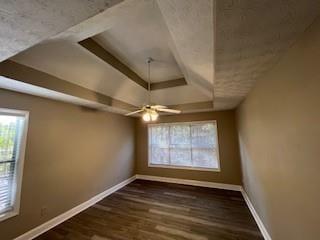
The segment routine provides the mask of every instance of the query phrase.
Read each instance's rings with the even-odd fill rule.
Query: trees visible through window
[[[216,121],[211,121],[209,122],[174,123],[172,123],[149,125],[148,129],[149,139],[149,166],[171,167],[199,169],[219,170],[219,158],[218,147],[217,126]]]
[[[26,112],[11,110],[4,109],[0,109],[0,219],[4,216],[9,212],[13,212],[17,213],[18,208],[17,203],[20,188],[22,165],[22,142],[25,136],[26,132],[26,122],[27,114]]]

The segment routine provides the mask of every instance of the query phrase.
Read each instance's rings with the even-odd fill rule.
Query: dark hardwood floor
[[[40,240],[58,239],[69,240],[119,240],[136,239],[143,240],[147,239],[154,240],[205,240],[209,239],[220,240],[254,240],[263,238],[240,192],[224,190],[148,181],[137,180],[104,199],[100,202],[61,224],[44,234],[35,239]]]

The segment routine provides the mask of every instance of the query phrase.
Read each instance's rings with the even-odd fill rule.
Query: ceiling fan
[[[151,82],[150,81],[150,64],[154,61],[150,56],[146,61],[148,65],[148,102],[147,104],[142,106],[141,108],[137,110],[126,114],[126,116],[128,116],[133,115],[138,113],[142,113],[142,119],[146,122],[155,121],[158,119],[159,115],[158,111],[159,112],[165,112],[170,113],[177,114],[181,113],[181,110],[170,109],[166,106],[160,105],[155,105],[151,104],[150,95],[151,94],[150,89]]]

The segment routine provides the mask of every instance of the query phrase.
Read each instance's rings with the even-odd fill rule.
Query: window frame
[[[12,210],[1,213],[0,214],[0,222],[12,217],[19,215],[20,210],[21,190],[22,185],[23,171],[25,156],[25,151],[26,147],[27,137],[29,118],[29,111],[20,110],[4,108],[0,108],[0,115],[7,115],[24,117],[24,121],[23,128],[21,135],[20,149],[18,151],[18,157],[16,160],[16,165],[14,174],[15,188],[15,194],[13,198],[13,206]]]
[[[218,133],[219,129],[218,128],[218,124],[217,120],[208,120],[204,121],[190,121],[186,122],[180,121],[182,122],[175,122],[155,123],[147,124],[147,136],[148,150],[147,148],[148,154],[147,152],[148,158],[148,167],[157,168],[177,169],[184,170],[208,171],[213,172],[221,172],[220,162],[219,143]],[[162,164],[155,164],[151,163],[150,139],[150,127],[156,126],[177,125],[181,124],[181,125],[185,124],[188,125],[197,124],[201,124],[201,123],[205,124],[206,123],[212,123],[216,125],[216,129],[217,129],[216,133],[217,145],[216,149],[217,163],[218,167],[216,168],[201,167],[181,166],[170,165]]]

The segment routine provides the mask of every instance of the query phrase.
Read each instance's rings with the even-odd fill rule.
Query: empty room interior
[[[320,0],[57,0],[49,1],[27,0],[7,1],[1,0],[0,8],[0,240],[261,240],[320,240],[320,99]]]

